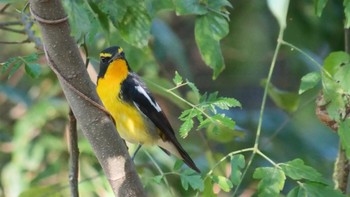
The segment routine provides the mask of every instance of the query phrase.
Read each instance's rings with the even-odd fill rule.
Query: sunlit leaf
[[[321,76],[319,72],[312,72],[307,74],[301,78],[301,82],[299,90],[299,92],[297,93],[301,94],[315,87],[321,79]]]
[[[261,179],[258,185],[258,192],[260,197],[265,197],[278,196],[278,195],[282,189],[283,189],[286,177],[285,176],[284,172],[280,169],[276,167],[258,167],[260,168],[256,168],[254,174],[253,173],[253,178],[257,179]]]
[[[334,75],[340,67],[341,65],[346,64],[350,62],[350,55],[343,51],[336,51],[338,52],[333,52],[331,53],[325,58],[324,63],[324,68],[331,76],[335,76]]]
[[[175,84],[177,86],[183,83],[183,79],[182,78],[176,70],[175,74],[175,78],[174,76],[173,81]]]
[[[211,178],[213,181],[213,182],[217,183],[222,190],[226,192],[229,192],[233,186],[232,182],[230,180],[223,176],[211,176]]]
[[[188,118],[188,119],[184,121],[184,122],[180,127],[179,132],[181,137],[183,138],[187,137],[188,134],[191,129],[193,128],[194,122],[191,118]]]

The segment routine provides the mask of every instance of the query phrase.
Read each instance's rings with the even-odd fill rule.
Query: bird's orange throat
[[[110,63],[110,64],[108,67],[104,76],[98,79],[98,84],[101,80],[110,82],[116,84],[114,83],[119,83],[121,82],[127,77],[128,73],[128,66],[126,61],[122,59],[117,59]]]

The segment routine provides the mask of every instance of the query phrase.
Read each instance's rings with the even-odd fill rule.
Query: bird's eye
[[[109,62],[107,61],[111,58],[107,57],[102,57],[100,58],[103,63]]]

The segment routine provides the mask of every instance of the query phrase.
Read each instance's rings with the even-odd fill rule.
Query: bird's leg
[[[132,161],[133,161],[136,155],[142,146],[142,144],[139,144],[132,157],[131,156]]]

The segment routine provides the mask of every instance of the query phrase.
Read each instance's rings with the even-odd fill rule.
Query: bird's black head
[[[103,77],[105,74],[110,63],[114,61],[114,60],[121,59],[125,60],[125,55],[122,48],[118,46],[114,46],[107,48],[100,52],[100,70],[98,76],[98,78]]]

